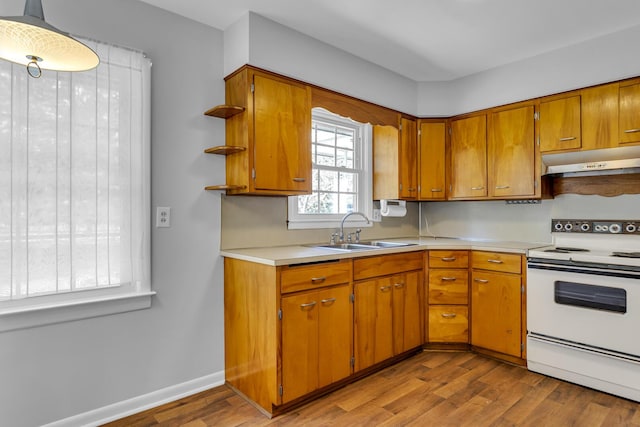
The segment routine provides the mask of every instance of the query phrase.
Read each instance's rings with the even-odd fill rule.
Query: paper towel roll
[[[406,214],[406,201],[402,200],[380,200],[381,211],[381,215],[387,217],[404,217]]]

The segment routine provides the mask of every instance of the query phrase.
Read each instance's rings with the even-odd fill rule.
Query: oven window
[[[620,313],[626,313],[626,290],[618,288],[584,284],[564,281],[555,281],[555,302],[559,304],[590,308]]]

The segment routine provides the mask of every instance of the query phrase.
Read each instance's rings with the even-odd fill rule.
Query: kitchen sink
[[[344,243],[328,244],[312,245],[312,247],[331,249],[349,251],[367,250],[371,250],[387,248],[392,248],[409,246],[416,245],[413,243],[391,242],[383,241],[366,241],[368,242],[352,243]]]

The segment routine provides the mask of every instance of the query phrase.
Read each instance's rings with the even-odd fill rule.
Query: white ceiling
[[[144,2],[223,30],[251,11],[339,48],[416,81],[434,81],[451,80],[594,38],[617,32],[640,24],[640,0],[369,0],[143,0]]]

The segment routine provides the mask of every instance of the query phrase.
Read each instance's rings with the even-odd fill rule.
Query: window
[[[43,309],[87,304],[98,300],[111,301],[148,296],[138,302],[148,307],[150,291],[149,275],[149,139],[150,63],[142,53],[85,40],[99,54],[101,62],[97,69],[80,73],[44,72],[40,79],[29,78],[22,66],[0,60],[0,156],[0,330],[49,323],[42,314]],[[102,314],[101,309],[89,310],[84,306],[85,317]],[[74,317],[66,310],[63,320]],[[36,314],[27,318],[23,315],[28,312]]]
[[[288,202],[289,212],[288,227],[292,229],[297,228],[329,228],[337,226],[344,215],[349,212],[360,211],[370,217],[372,208],[371,189],[371,126],[339,116],[319,108],[314,108],[312,115],[311,143],[312,163],[312,194],[300,196],[290,197]],[[350,225],[368,226],[359,216],[351,217]]]

